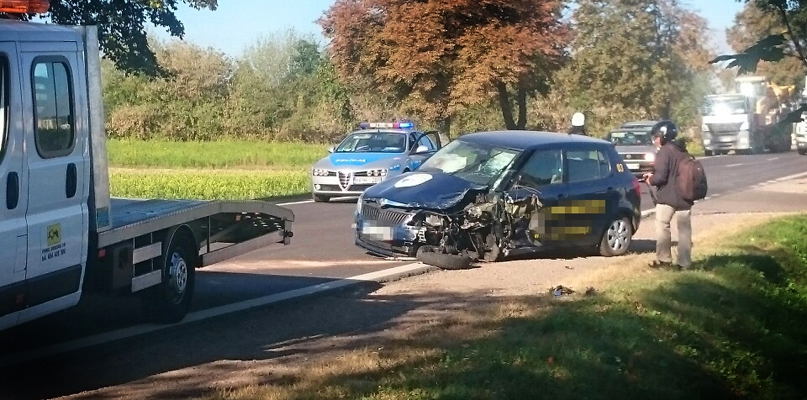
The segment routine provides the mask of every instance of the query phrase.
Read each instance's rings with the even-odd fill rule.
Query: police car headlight
[[[315,169],[312,170],[312,175],[315,176],[326,176],[328,175],[328,171],[327,170],[315,168]]]

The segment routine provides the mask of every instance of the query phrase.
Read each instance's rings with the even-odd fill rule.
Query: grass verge
[[[718,241],[714,247],[700,249],[710,256],[697,259],[694,271],[640,273],[609,282],[593,295],[575,295],[561,297],[537,296],[500,299],[492,297],[472,298],[448,313],[427,317],[412,325],[418,328],[385,340],[382,347],[370,346],[297,369],[281,370],[272,383],[223,391],[207,399],[323,399],[346,398],[379,399],[650,399],[710,398],[715,399],[804,399],[807,392],[807,268],[807,215],[777,219]]]
[[[109,139],[108,144],[109,164],[114,167],[137,168],[170,168],[174,169],[189,168],[265,168],[284,170],[309,169],[316,161],[328,155],[326,145],[302,143],[249,141],[243,140],[227,140],[212,142],[177,142],[158,140],[131,140]]]
[[[310,178],[308,169],[284,170],[208,170],[201,171],[189,169],[181,170],[142,170],[110,168],[111,195],[115,197],[181,199],[204,199],[241,200],[300,195],[310,192]]]

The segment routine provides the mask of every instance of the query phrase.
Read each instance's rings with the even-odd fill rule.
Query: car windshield
[[[707,116],[729,115],[736,114],[744,114],[748,113],[748,105],[745,100],[745,99],[740,98],[735,99],[718,99],[708,100],[703,104],[702,115]]]
[[[653,144],[649,132],[635,132],[618,131],[609,133],[609,141],[616,145],[623,146],[644,146]]]
[[[425,161],[417,170],[423,172],[441,172],[456,176],[473,183],[486,186],[492,184],[520,153],[519,151],[482,144],[469,142],[458,139],[448,144]]]
[[[394,153],[400,153],[405,151],[406,147],[406,135],[398,132],[373,132],[371,133],[353,133],[347,136],[337,147],[334,152],[338,153],[361,152]]]

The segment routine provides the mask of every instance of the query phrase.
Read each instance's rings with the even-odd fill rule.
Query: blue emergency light
[[[414,123],[410,121],[405,121],[401,122],[363,122],[358,125],[360,129],[382,128],[395,129],[410,129],[414,128]]]

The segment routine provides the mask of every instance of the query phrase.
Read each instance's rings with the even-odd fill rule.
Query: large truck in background
[[[792,94],[794,87],[779,87],[763,76],[742,76],[735,79],[735,93],[707,95],[702,108],[702,143],[707,156],[715,154],[726,154],[731,151],[740,154],[753,154],[766,151],[775,152],[785,152],[790,150],[794,139],[794,124],[789,124],[784,128],[776,123],[796,107]]]
[[[186,315],[194,292],[196,269],[272,244],[289,245],[294,217],[293,211],[264,201],[210,201],[143,199],[116,199],[110,197],[98,38],[96,26],[64,26],[0,18],[0,184],[4,185],[0,193],[0,330],[76,306],[84,292],[140,297],[153,320],[168,323],[180,321]],[[23,5],[0,1],[0,12],[7,16],[48,11],[47,1],[37,0]]]
[[[796,123],[794,137],[796,149],[799,155],[807,155],[807,112],[803,112],[801,116],[802,117],[802,121]],[[801,94],[800,105],[798,106],[807,106],[807,77],[806,75],[804,88]]]

